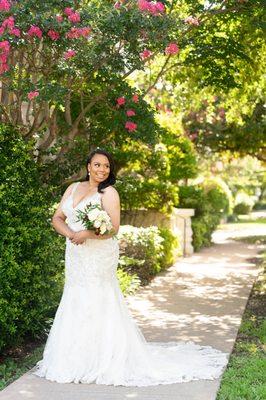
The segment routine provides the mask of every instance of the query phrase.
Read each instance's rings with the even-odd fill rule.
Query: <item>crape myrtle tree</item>
[[[24,139],[36,138],[35,158],[39,164],[46,164],[44,170],[50,179],[52,171],[63,172],[64,177],[68,176],[73,167],[72,162],[77,166],[85,152],[94,145],[117,146],[128,138],[154,144],[159,134],[159,127],[155,124],[152,111],[135,91],[126,84],[126,79],[134,70],[144,68],[145,48],[150,47],[157,52],[165,52],[168,58],[179,52],[173,36],[175,20],[168,17],[164,3],[154,2],[150,8],[148,2],[139,1],[115,2],[107,1],[48,1],[40,3],[33,1],[14,1],[0,0],[1,31],[0,54],[1,92],[1,122],[20,126]],[[47,159],[51,165],[52,158],[52,168],[47,168]]]
[[[243,51],[235,38],[230,36],[226,39],[217,37],[211,41],[208,30],[211,23],[214,28],[224,15],[231,15],[231,20],[239,13],[243,13],[249,7],[256,7],[257,1],[149,1],[143,0],[97,1],[70,1],[49,0],[44,2],[0,0],[0,121],[19,127],[24,140],[36,139],[34,158],[42,169],[44,182],[64,182],[79,175],[81,165],[90,148],[101,146],[112,149],[120,160],[122,144],[140,142],[153,148],[165,132],[154,120],[154,109],[145,102],[145,97],[163,75],[171,70],[178,71],[183,64],[198,63],[204,67],[210,61],[214,63],[215,69],[232,55],[243,58]],[[163,59],[157,73],[145,88],[138,90],[128,84],[128,79],[133,76],[135,71],[144,70],[158,58]],[[213,75],[210,67],[208,77]],[[219,62],[215,61],[219,54]]]

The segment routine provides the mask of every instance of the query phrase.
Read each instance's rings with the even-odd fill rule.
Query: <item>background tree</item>
[[[3,2],[0,13],[1,29],[1,121],[19,126],[24,139],[36,138],[35,159],[44,166],[44,180],[64,181],[75,178],[80,172],[76,166],[83,160],[89,148],[98,145],[117,147],[126,136],[144,143],[157,143],[160,129],[153,119],[153,112],[149,106],[145,106],[144,99],[163,75],[172,76],[172,80],[182,79],[182,68],[192,64],[199,69],[204,83],[233,81],[233,75],[238,70],[237,61],[247,58],[236,29],[231,29],[234,20],[242,22],[245,18],[261,12],[261,2],[222,1],[208,2],[207,6],[200,1],[166,1],[162,2],[136,1],[82,1],[77,5],[75,1],[66,0],[63,9],[61,1],[52,0],[41,3],[27,0],[23,2]],[[154,60],[158,61],[155,74],[138,93],[133,87],[130,91],[127,83],[129,77],[134,77],[134,73],[152,65]],[[124,97],[127,101],[126,105],[134,106],[135,115],[128,116],[121,102]],[[138,94],[139,103],[131,102],[134,95]],[[77,162],[73,171],[73,158]],[[220,33],[227,32],[226,37]],[[60,175],[55,176],[54,170]]]

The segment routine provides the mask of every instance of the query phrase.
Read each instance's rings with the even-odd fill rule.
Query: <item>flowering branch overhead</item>
[[[121,91],[119,82],[125,82],[128,77],[137,70],[143,69],[160,55],[165,57],[162,67],[149,87],[143,90],[142,98],[153,88],[161,77],[176,63],[172,61],[177,57],[181,63],[183,50],[188,46],[195,30],[200,29],[207,19],[226,12],[226,3],[222,2],[220,8],[205,10],[200,14],[179,17],[178,13],[173,13],[173,3],[169,6],[165,2],[141,0],[131,1],[122,0],[107,4],[99,2],[95,11],[95,3],[87,2],[83,4],[69,0],[66,7],[62,9],[62,2],[58,0],[47,0],[44,6],[45,12],[37,13],[33,2],[28,0],[21,2],[0,0],[0,77],[2,89],[1,97],[5,100],[0,102],[0,122],[11,122],[15,125],[19,123],[25,136],[35,134],[36,130],[46,128],[47,136],[52,135],[49,140],[44,139],[39,141],[39,146],[43,149],[56,141],[60,127],[54,128],[57,121],[57,115],[63,113],[65,120],[64,136],[66,143],[59,147],[58,156],[62,155],[73,145],[73,141],[79,133],[81,125],[86,123],[91,109],[114,91],[116,100],[115,109],[121,109],[126,117],[134,117],[134,122],[128,120],[125,129],[131,132],[137,129],[135,120],[139,114],[132,107]],[[228,6],[228,12],[235,11],[244,5],[238,2],[234,8]],[[139,100],[138,94],[129,100],[136,104]],[[73,103],[74,99],[79,105]]]

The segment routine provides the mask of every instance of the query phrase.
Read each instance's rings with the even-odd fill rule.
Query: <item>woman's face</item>
[[[90,163],[88,165],[88,171],[90,174],[90,178],[98,183],[105,181],[108,177],[110,173],[110,164],[108,159],[105,155],[99,154],[95,154],[92,158]]]

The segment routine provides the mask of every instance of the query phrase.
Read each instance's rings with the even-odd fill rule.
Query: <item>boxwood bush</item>
[[[0,255],[0,350],[20,343],[24,337],[37,337],[44,332],[47,327],[47,322],[54,313],[59,300],[62,284],[62,274],[64,259],[62,240],[55,232],[50,223],[51,211],[49,207],[51,200],[48,188],[43,189],[39,177],[38,168],[32,156],[33,142],[24,140],[14,128],[0,125],[0,224],[1,228]]]
[[[135,227],[131,225],[122,225],[119,230],[118,237],[120,245],[120,264],[122,268],[130,274],[134,274],[138,276],[142,285],[146,284],[150,281],[152,277],[172,264],[174,260],[175,253],[178,243],[177,239],[167,228],[158,228],[157,226],[143,227]]]
[[[179,187],[179,197],[180,201],[178,206],[185,208],[195,208],[195,215],[192,219],[192,223],[193,237],[192,242],[193,246],[196,251],[203,247],[209,246],[211,243],[211,239],[212,233],[218,225],[222,216],[226,216],[230,209],[230,200],[226,192],[224,192],[220,185],[216,187],[212,181],[212,185],[199,186],[201,185]]]
[[[249,195],[243,191],[240,191],[236,194],[235,199],[235,203],[234,210],[233,210],[235,215],[246,215],[250,213],[255,203],[254,199]]]

